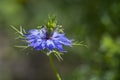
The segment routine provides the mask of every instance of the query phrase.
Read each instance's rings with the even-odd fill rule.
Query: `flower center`
[[[47,41],[48,39],[52,39],[52,34],[48,33],[46,33],[46,37]]]

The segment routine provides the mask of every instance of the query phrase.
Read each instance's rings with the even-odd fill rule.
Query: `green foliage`
[[[60,65],[59,64],[56,66],[60,66],[60,69],[62,73],[62,78],[65,80],[120,80],[120,27],[120,0],[51,0],[53,1],[45,0],[0,0],[0,39],[2,43],[2,39],[7,38],[7,42],[8,40],[10,44],[15,42],[9,40],[8,38],[11,38],[10,34],[13,34],[13,30],[8,29],[8,25],[13,25],[17,26],[19,25],[26,26],[23,28],[28,29],[32,28],[37,25],[42,24],[47,21],[47,15],[50,13],[54,13],[57,17],[58,23],[63,25],[64,28],[67,35],[71,38],[75,39],[79,41],[84,41],[88,48],[76,46],[75,48],[66,48],[70,51],[69,52],[63,56],[64,60]],[[33,74],[35,75],[31,75],[29,77],[33,76],[36,80],[40,78],[38,77],[44,77],[45,75],[45,78],[40,79],[40,80],[44,80],[44,79],[49,80],[55,80],[54,78],[50,79],[51,75],[46,75],[43,74],[42,71],[38,72],[36,71],[39,71],[38,66],[37,67],[35,66],[33,70],[34,73],[30,73],[30,71],[26,71],[22,73]],[[2,55],[10,55],[11,52],[9,50],[10,53],[6,53],[6,54],[1,51],[4,49],[0,49]],[[54,19],[48,24],[54,27],[57,24],[53,24],[51,23],[55,20]],[[5,76],[12,76],[16,78],[18,76],[15,72],[15,75],[9,75],[9,74]],[[45,60],[41,58],[40,57],[40,61],[42,61],[46,64],[47,64]],[[28,64],[30,63],[24,63],[29,66],[27,68],[32,70],[30,65]],[[32,56],[32,58],[29,58],[31,62],[35,56]],[[7,61],[6,56],[1,59]],[[34,62],[30,64],[36,65],[38,63]],[[77,42],[73,45],[82,44],[78,42]],[[3,67],[2,67],[0,69],[5,70],[7,69]],[[63,32],[61,25],[60,27],[62,31],[60,32]],[[21,32],[19,29],[19,33],[21,36]],[[5,35],[2,38],[1,35]],[[7,64],[13,63],[8,61],[9,63]],[[14,68],[20,70],[22,69],[16,68]],[[23,80],[27,80],[25,77]],[[4,47],[1,43],[2,48]],[[27,60],[23,62],[27,62],[28,60]],[[46,78],[46,76],[49,78],[47,79]],[[24,58],[28,59],[28,57]],[[37,73],[39,76],[36,75]],[[10,67],[9,70],[11,70]],[[6,49],[9,47],[5,48]],[[15,71],[10,71],[13,72]],[[4,72],[0,73],[1,74]],[[5,79],[8,80],[10,79]]]
[[[19,30],[13,26],[10,26],[12,29],[16,31],[16,33],[18,33],[22,38],[25,33],[26,33],[24,29],[20,26],[20,30]]]

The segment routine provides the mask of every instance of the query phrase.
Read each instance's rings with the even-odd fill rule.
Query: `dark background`
[[[84,43],[89,47],[87,48],[82,46],[78,46],[70,48],[64,48],[69,52],[62,56],[64,60],[60,62],[54,57],[55,64],[62,78],[62,80],[120,80],[120,0],[0,0],[0,80],[57,80],[49,62],[49,58],[44,54],[38,51],[33,50],[29,49],[23,50],[24,49],[15,48],[14,45],[18,45],[25,44],[15,39],[16,36],[15,31],[10,28],[10,24],[18,28],[21,26],[27,30],[30,29],[35,28],[40,25],[42,25],[46,23],[48,19],[48,14],[53,14],[57,16],[58,24],[62,24],[65,30],[66,34],[69,38],[74,39],[78,41],[84,41]]]

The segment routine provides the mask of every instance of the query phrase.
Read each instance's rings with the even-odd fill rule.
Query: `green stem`
[[[57,80],[61,80],[61,78],[58,72],[57,71],[53,61],[52,54],[49,55],[50,63],[55,73],[57,78],[59,79]]]

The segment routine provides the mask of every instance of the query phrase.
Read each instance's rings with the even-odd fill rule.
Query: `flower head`
[[[44,27],[40,29],[33,29],[27,32],[29,33],[25,35],[26,41],[28,42],[29,46],[30,46],[36,49],[37,50],[42,50],[47,49],[51,51],[55,49],[61,52],[64,52],[63,45],[68,46],[72,46],[72,40],[70,40],[63,34],[65,33],[60,33],[56,30],[55,30],[51,32],[49,32],[49,30],[45,27]]]

